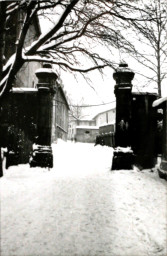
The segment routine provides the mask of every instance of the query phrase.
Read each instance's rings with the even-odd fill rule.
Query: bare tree
[[[2,16],[5,21],[6,29],[3,30],[3,38],[5,35],[7,26],[15,13],[22,11],[25,15],[19,30],[16,45],[15,52],[2,67],[2,51],[0,52],[1,64],[0,66],[2,77],[0,84],[0,96],[9,91],[11,88],[16,75],[24,63],[34,61],[45,62],[49,62],[62,69],[78,72],[84,75],[87,72],[97,69],[101,72],[104,67],[108,66],[115,68],[114,64],[111,59],[104,58],[98,53],[95,52],[93,47],[94,43],[98,43],[108,47],[113,46],[117,46],[118,42],[117,39],[118,33],[113,21],[116,20],[127,22],[128,21],[140,21],[141,15],[139,19],[137,16],[132,17],[131,14],[135,10],[133,5],[129,5],[130,0],[123,1],[109,0],[30,0],[28,1],[23,0],[19,1],[1,1],[1,7],[5,4],[5,10],[2,14]],[[47,11],[52,9],[54,13],[56,21],[52,29],[51,29],[44,35],[27,47],[25,47],[25,41],[27,32],[34,17],[38,15],[45,15]],[[87,59],[87,63],[85,66],[80,60],[82,55]],[[124,37],[120,36],[120,40],[124,41],[124,46],[126,49],[126,41]],[[141,19],[144,20],[148,19],[147,12]]]
[[[152,83],[157,84],[158,92],[159,96],[161,96],[161,86],[162,82],[167,76],[166,68],[167,62],[167,6],[167,2],[164,0],[140,0],[136,3],[130,3],[130,5],[136,6],[137,17],[141,17],[137,20],[129,20],[125,22],[119,21],[119,23],[117,22],[118,27],[122,34],[126,33],[128,35],[126,39],[126,45],[123,45],[123,41],[119,39],[119,46],[123,52],[125,52],[132,56],[142,65],[146,68],[145,74],[141,74],[147,79],[147,84]],[[141,5],[141,9],[137,8]],[[147,20],[145,18],[147,14]]]
[[[78,103],[74,105],[75,104],[70,104],[70,108],[69,117],[70,119],[74,119],[78,121],[82,118],[86,116],[85,115],[83,112],[83,108],[82,105],[84,105],[84,99],[82,98]],[[71,99],[70,102],[72,102]]]

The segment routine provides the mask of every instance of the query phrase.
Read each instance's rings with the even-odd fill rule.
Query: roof
[[[94,119],[99,115],[110,111],[113,110],[117,109],[114,107],[111,108],[107,110],[103,111],[102,111],[95,115],[93,118]]]
[[[132,95],[135,95],[133,96],[138,95],[149,95],[158,96],[158,94],[154,92],[150,91],[151,92],[147,91],[136,91],[138,92],[134,91],[136,92],[132,92]]]
[[[11,92],[16,93],[32,93],[36,92],[37,94],[38,90],[37,88],[23,87],[13,87],[11,90]]]
[[[77,119],[82,122],[82,121],[85,122],[95,122],[95,120],[89,119]]]
[[[54,75],[57,79],[58,76],[55,70],[51,68],[40,68],[36,70],[35,73],[36,74],[41,74],[39,73],[46,74],[44,73],[48,74],[46,73],[50,74],[54,74]]]
[[[159,106],[160,105],[166,101],[167,101],[167,97],[163,97],[159,99],[154,101],[152,106],[155,107]]]
[[[105,123],[103,124],[98,127],[103,127],[113,125],[115,125],[115,121],[111,121],[113,122]]]

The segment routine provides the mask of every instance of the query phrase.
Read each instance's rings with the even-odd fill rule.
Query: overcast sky
[[[74,104],[80,103],[84,97],[84,104],[91,104],[89,105],[98,104],[112,102],[115,100],[114,89],[115,82],[113,79],[113,70],[110,68],[104,68],[104,74],[103,79],[98,71],[89,72],[90,84],[84,80],[82,76],[77,74],[75,80],[74,74],[68,72],[62,71],[60,75],[64,85],[64,88]],[[148,71],[140,65],[129,56],[121,53],[117,48],[112,50],[113,55],[111,57],[116,63],[120,63],[121,59],[122,59],[128,64],[130,68],[134,71],[138,69],[143,74],[147,73]],[[142,84],[144,84],[144,78],[136,73],[133,82],[134,87],[133,91],[137,92],[142,90],[147,91],[156,92],[155,88],[155,84],[151,84],[148,88],[142,88]],[[45,21],[41,20],[40,19],[42,31],[44,33],[53,26],[49,21],[45,19]],[[163,96],[167,96],[167,87],[165,81],[162,90]],[[99,51],[104,54],[109,54],[104,48],[97,46]],[[97,112],[94,110],[98,108],[92,108],[93,112]],[[104,109],[104,106],[101,108]],[[106,104],[106,108],[108,107]]]

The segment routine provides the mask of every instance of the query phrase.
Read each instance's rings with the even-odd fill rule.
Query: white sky
[[[61,71],[61,78],[64,84],[64,88],[69,96],[72,100],[74,104],[79,103],[84,97],[84,103],[92,105],[93,104],[107,103],[115,100],[114,89],[115,82],[113,79],[113,70],[110,68],[104,68],[104,74],[103,79],[98,71],[89,72],[89,77],[91,80],[91,84],[84,80],[82,76],[78,74],[76,75],[77,79],[74,78],[74,74],[70,74],[69,72]],[[121,54],[117,49],[113,49],[113,56],[111,56],[116,63],[120,63],[120,59],[123,59],[129,66],[133,71],[138,70],[144,74],[148,72],[143,66],[139,64],[133,59],[129,56]],[[136,73],[132,84],[134,85],[133,91],[137,91],[142,89],[142,84],[144,84],[144,78]],[[46,19],[43,21],[41,21],[42,26],[41,27],[43,33],[48,32],[46,31],[54,25]],[[162,95],[165,96],[167,95],[167,89],[165,81],[162,87]],[[156,92],[154,85],[152,85],[143,90],[148,91]],[[108,54],[108,51],[98,46],[98,51],[104,51],[102,53],[103,55]],[[138,89],[136,90],[136,86]]]

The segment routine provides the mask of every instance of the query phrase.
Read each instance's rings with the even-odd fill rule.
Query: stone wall
[[[156,155],[156,149],[157,151],[156,144],[157,122],[157,110],[153,108],[152,107],[153,102],[157,99],[157,95],[150,94],[146,93],[147,94],[133,94],[132,97],[132,147],[134,152],[136,156],[135,160],[135,164],[140,168],[144,168],[145,169],[154,167],[155,163]]]
[[[99,132],[98,128],[92,128],[88,126],[89,127],[83,127],[85,128],[80,127],[76,127],[76,142],[92,143],[95,143],[96,139],[97,134],[98,136],[98,130]]]

